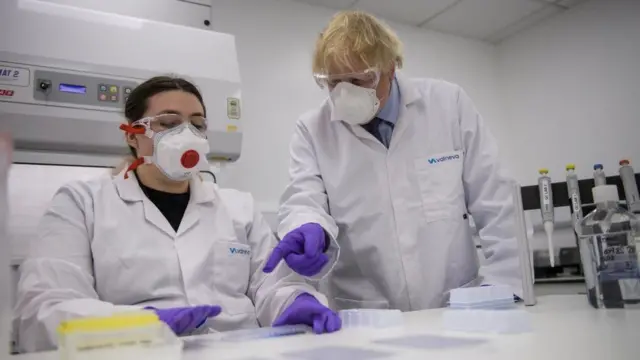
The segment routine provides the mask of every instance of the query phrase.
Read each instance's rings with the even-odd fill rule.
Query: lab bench
[[[627,360],[638,360],[640,333],[640,310],[595,310],[589,305],[585,296],[574,295],[539,296],[537,305],[525,308],[531,315],[533,331],[521,334],[473,334],[446,332],[442,324],[443,309],[436,309],[404,313],[405,327],[399,328],[374,330],[364,329],[345,329],[339,332],[320,336],[308,334],[235,343],[218,343],[215,348],[204,348],[185,350],[182,359],[187,360],[248,360],[305,359],[301,357],[289,357],[282,354],[303,350],[313,350],[313,354],[319,355],[337,347],[351,349],[342,356],[335,352],[327,360],[347,359],[351,360],[372,359],[389,360],[432,359],[515,360],[564,359],[599,360],[604,359]],[[482,340],[479,344],[451,347],[434,345],[431,349],[420,349],[377,343],[376,340],[423,336],[441,336]],[[58,354],[54,352],[11,357],[15,360],[58,360]],[[366,351],[370,353],[357,354]]]

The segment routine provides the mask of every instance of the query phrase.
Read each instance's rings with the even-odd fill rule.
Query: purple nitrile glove
[[[326,234],[323,228],[319,224],[313,223],[307,223],[293,230],[286,234],[273,251],[267,261],[263,271],[268,274],[273,271],[283,258],[291,269],[301,275],[309,277],[318,274],[329,261],[328,257],[324,253],[326,246]]]
[[[162,309],[158,309],[151,307],[147,307],[147,308],[155,311],[161,321],[167,324],[176,335],[182,335],[198,328],[204,324],[209,318],[217,316],[221,311],[221,306],[202,305],[197,306]]]
[[[274,327],[288,325],[295,325],[302,324],[311,326],[316,334],[329,333],[340,330],[342,324],[339,316],[334,311],[323,305],[314,297],[306,292],[296,297],[296,298],[290,306],[283,311],[283,312],[273,324]]]

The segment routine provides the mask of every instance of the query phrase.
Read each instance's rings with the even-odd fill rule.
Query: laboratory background
[[[397,33],[404,45],[405,63],[402,72],[411,77],[439,78],[458,84],[469,94],[497,141],[504,166],[519,184],[537,195],[541,169],[545,168],[552,182],[566,182],[566,164],[573,164],[579,180],[594,178],[594,164],[601,164],[606,176],[618,176],[621,160],[627,159],[638,173],[640,166],[640,67],[640,1],[633,0],[229,0],[45,0],[31,3],[54,3],[229,34],[234,36],[239,72],[230,82],[241,84],[241,122],[225,129],[238,139],[238,148],[231,162],[212,162],[210,176],[221,186],[250,192],[275,232],[279,199],[289,180],[289,143],[299,116],[318,105],[327,95],[311,77],[311,60],[314,44],[319,33],[336,11],[346,9],[362,9],[386,21]],[[112,170],[107,166],[62,166],[30,163],[13,164],[8,175],[8,232],[10,247],[1,251],[10,254],[14,284],[30,237],[35,234],[35,226],[55,191],[70,180],[91,178]],[[532,259],[535,295],[586,295],[584,276],[580,271],[580,258],[569,205],[556,208],[551,260],[540,207],[524,205],[524,221]],[[207,46],[195,37],[169,40],[195,47]],[[109,39],[116,24],[103,23],[103,32],[90,35]],[[207,60],[212,68],[219,66],[214,57]],[[123,52],[112,56],[126,59],[131,55]],[[131,59],[138,64],[156,59]]]

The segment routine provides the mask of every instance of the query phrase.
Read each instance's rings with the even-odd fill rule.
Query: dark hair
[[[199,100],[204,110],[204,114],[206,117],[206,108],[201,93],[194,84],[183,78],[168,76],[156,76],[142,83],[132,90],[126,101],[124,109],[124,114],[126,118],[130,123],[138,120],[142,118],[148,107],[148,100],[155,95],[163,92],[179,90],[192,94]],[[130,147],[132,154],[137,156],[134,148]]]

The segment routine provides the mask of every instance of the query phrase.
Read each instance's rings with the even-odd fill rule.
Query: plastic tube
[[[595,186],[599,186],[606,185],[606,176],[603,169],[603,165],[601,164],[595,164],[593,168],[594,168],[594,178]]]
[[[566,181],[567,183],[569,200],[571,201],[571,205],[573,218],[573,226],[579,223],[582,219],[582,207],[580,194],[579,189],[579,184],[577,175],[575,172],[575,164],[568,164],[566,167],[567,173],[567,177]]]
[[[634,171],[630,164],[629,160],[624,159],[619,162],[620,166],[619,173],[623,186],[625,194],[626,203],[629,211],[635,213],[640,213],[640,197]]]
[[[549,259],[551,267],[555,267],[555,254],[552,237],[554,228],[554,211],[552,187],[551,179],[548,175],[548,169],[540,169],[539,172],[540,176],[538,180],[538,184],[540,193],[540,205],[541,213],[544,229],[546,234],[549,254]]]

